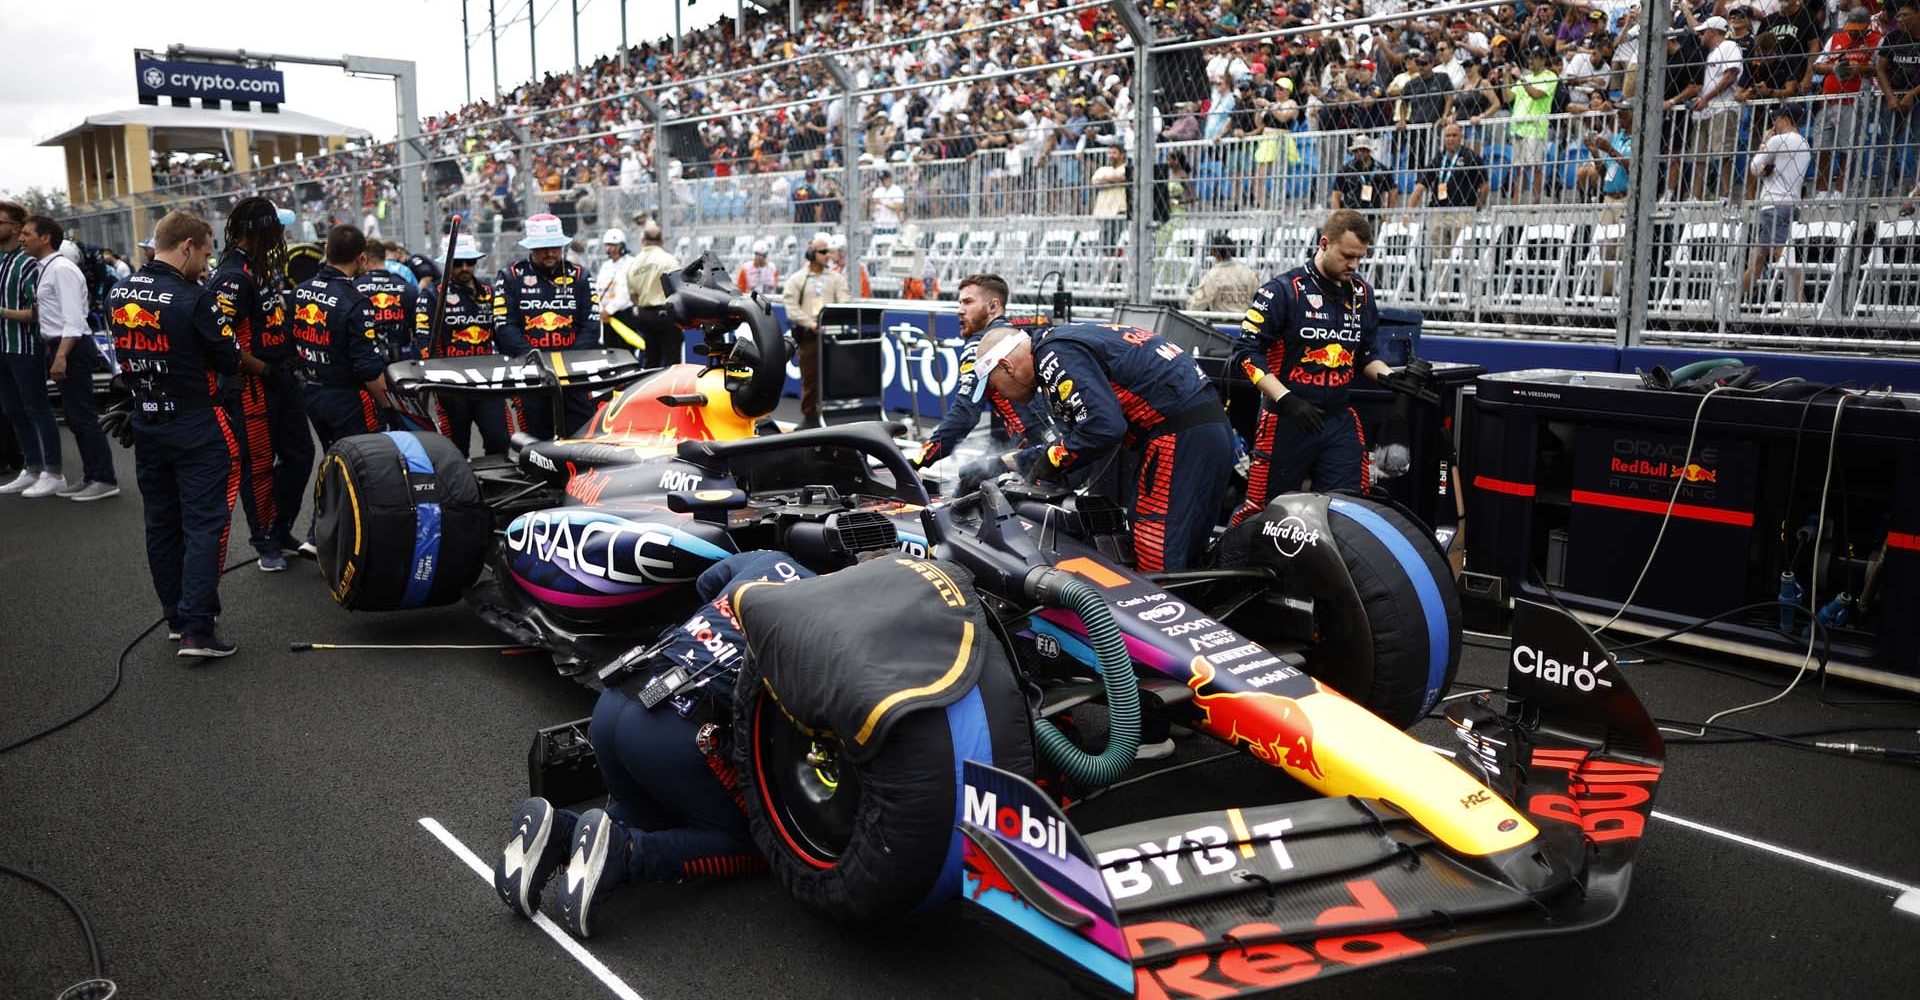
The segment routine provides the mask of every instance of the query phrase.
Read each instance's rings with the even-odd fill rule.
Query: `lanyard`
[[[1459,153],[1450,154],[1444,163],[1442,169],[1437,179],[1437,185],[1448,185],[1455,166],[1459,159]]]

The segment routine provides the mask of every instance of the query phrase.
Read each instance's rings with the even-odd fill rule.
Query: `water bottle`
[[[1792,634],[1797,631],[1796,624],[1797,612],[1804,593],[1793,572],[1790,570],[1781,572],[1778,601],[1780,605],[1779,616],[1779,626],[1782,631]]]

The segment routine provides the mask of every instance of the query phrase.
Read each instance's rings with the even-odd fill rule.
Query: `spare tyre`
[[[492,520],[467,459],[443,436],[402,431],[351,436],[337,441],[324,457],[315,486],[315,538],[319,563],[335,602],[348,610],[387,611],[444,605],[456,601],[478,577],[492,539]]]
[[[1461,617],[1458,594],[1443,552],[1433,538],[1398,507],[1358,496],[1298,493],[1276,497],[1262,513],[1227,531],[1221,538],[1215,563],[1222,568],[1264,564],[1279,571],[1279,582],[1269,592],[1241,606],[1223,622],[1267,648],[1302,648],[1311,675],[1397,727],[1408,728],[1432,710],[1452,683],[1460,659]],[[1313,606],[1311,636],[1289,631],[1289,605],[1298,608],[1304,599]],[[1331,549],[1322,545],[1320,534],[1330,535]]]

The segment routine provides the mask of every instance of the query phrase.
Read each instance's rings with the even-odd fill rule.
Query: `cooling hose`
[[[1034,572],[1027,580],[1027,590],[1040,604],[1074,611],[1085,625],[1087,642],[1097,656],[1110,714],[1105,748],[1097,757],[1080,749],[1047,718],[1036,719],[1035,738],[1046,760],[1080,787],[1089,789],[1108,785],[1121,778],[1133,763],[1139,743],[1141,715],[1139,689],[1122,633],[1105,601],[1093,587],[1063,572],[1049,568]]]

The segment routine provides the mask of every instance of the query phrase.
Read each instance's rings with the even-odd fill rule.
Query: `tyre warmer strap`
[[[1417,550],[1397,529],[1369,508],[1334,497],[1330,500],[1329,507],[1351,519],[1375,537],[1399,563],[1417,595],[1427,631],[1429,670],[1428,680],[1421,708],[1422,713],[1432,710],[1442,692],[1450,647],[1446,627],[1445,606],[1438,587]]]
[[[414,502],[415,537],[412,565],[402,598],[402,608],[421,607],[429,597],[434,580],[441,537],[441,506],[436,502],[438,482],[435,470],[423,447],[412,433],[387,430],[386,435],[395,443],[405,466],[410,497]]]

